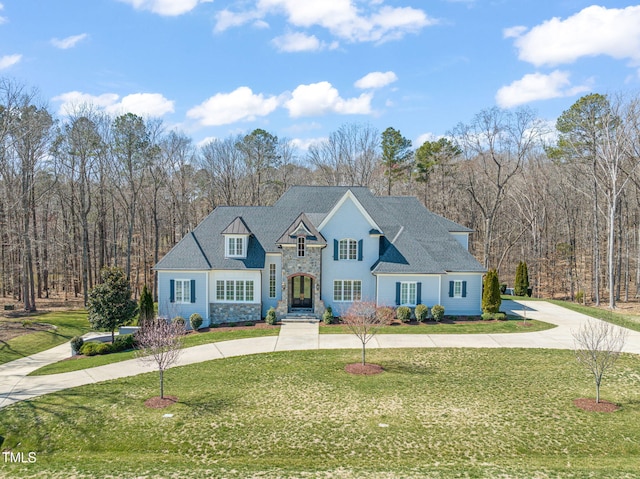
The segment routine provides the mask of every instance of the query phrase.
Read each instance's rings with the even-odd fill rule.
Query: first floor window
[[[453,294],[454,297],[462,297],[462,282],[461,280],[457,280],[452,283],[454,283]]]
[[[254,282],[246,280],[216,280],[216,301],[223,302],[253,302],[254,298]]]
[[[276,298],[276,264],[270,264],[269,267],[269,297],[272,298]]]
[[[334,301],[341,302],[360,301],[362,296],[362,286],[360,280],[334,280]]]
[[[415,282],[402,282],[400,288],[400,305],[408,305],[412,306],[416,305],[416,291],[417,291]]]
[[[175,279],[175,302],[180,303],[191,303],[191,280],[183,280]]]

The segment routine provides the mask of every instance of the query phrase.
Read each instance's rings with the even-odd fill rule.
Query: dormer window
[[[233,258],[234,257],[238,258],[239,257],[243,258],[246,257],[246,236],[236,236],[226,235],[226,241],[225,256]]]
[[[300,257],[304,257],[305,255],[305,237],[301,236],[300,235],[297,239],[297,256]]]

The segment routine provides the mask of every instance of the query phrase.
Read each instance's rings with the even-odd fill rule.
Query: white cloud
[[[496,95],[496,101],[499,106],[505,108],[509,108],[528,103],[534,101],[555,98],[572,96],[589,90],[589,86],[583,85],[572,87],[569,77],[571,75],[565,71],[556,70],[547,75],[540,73],[527,74],[521,79],[499,89]]]
[[[300,85],[293,91],[289,100],[285,102],[285,106],[289,111],[290,117],[297,117],[323,115],[327,113],[348,114],[367,114],[371,113],[371,103],[372,95],[369,93],[364,93],[357,98],[345,99],[341,98],[337,89],[328,82],[325,81],[306,85]]]
[[[22,54],[15,54],[11,55],[6,55],[2,57],[0,57],[0,70],[3,70],[8,68],[20,62],[22,58]]]
[[[603,7],[594,5],[586,8],[565,20],[555,17],[533,28],[527,32],[521,31],[514,42],[519,51],[519,58],[536,66],[566,64],[571,63],[582,57],[604,55],[619,59],[629,59],[634,66],[640,64],[640,6],[631,6],[621,9]]]
[[[265,98],[262,94],[254,94],[250,88],[246,87],[240,87],[230,93],[219,93],[211,97],[201,104],[189,110],[186,115],[190,118],[197,119],[202,125],[211,126],[225,125],[239,121],[251,121],[260,116],[266,116],[275,110],[278,106],[279,102],[278,98],[273,96]]]
[[[397,81],[398,77],[393,71],[389,71],[385,72],[372,72],[368,74],[356,81],[354,85],[358,88],[363,89],[375,89],[383,87]]]
[[[303,151],[308,151],[311,146],[316,144],[320,144],[328,140],[326,137],[321,137],[317,138],[313,138],[305,139],[296,138],[291,140],[290,143],[296,148]]]
[[[76,91],[71,91],[55,97],[51,100],[61,103],[59,110],[60,115],[67,115],[72,113],[79,107],[83,105],[91,105],[103,110],[110,114],[118,115],[130,112],[139,115],[144,116],[159,117],[174,111],[174,102],[166,99],[163,95],[155,93],[137,93],[128,95],[120,99],[119,95],[112,93],[107,93],[100,95],[93,95]]]
[[[0,16],[0,25],[5,23],[9,20],[6,17],[2,16]],[[0,5],[0,11],[4,9],[4,6],[1,2]]]
[[[83,40],[89,36],[85,33],[81,34],[67,37],[63,39],[54,38],[51,40],[51,44],[56,47],[62,49],[68,49],[73,47],[79,42]]]
[[[209,0],[118,0],[131,5],[136,9],[141,10],[146,10],[164,16],[179,16],[192,10],[200,3],[208,3]]]
[[[516,38],[520,37],[523,33],[527,31],[527,27],[523,26],[512,26],[514,27],[505,28],[503,31],[503,37],[506,38]]]
[[[260,12],[254,11],[241,12],[237,13],[226,9],[217,13],[215,17],[216,19],[216,23],[214,27],[214,32],[220,33],[230,28],[238,27],[253,21],[255,26],[256,25],[263,28],[268,27],[267,23],[261,20],[263,15]]]
[[[291,52],[314,51],[337,48],[338,44],[336,41],[329,45],[321,41],[314,35],[310,35],[300,32],[293,32],[274,38],[272,42],[278,50],[284,52]]]
[[[419,147],[423,145],[426,141],[433,142],[437,141],[444,137],[444,135],[437,135],[433,133],[429,132],[419,135],[417,138],[413,143],[414,146]]]
[[[427,16],[423,10],[407,7],[391,7],[382,5],[382,1],[368,2],[367,6],[361,4],[357,7],[354,0],[311,1],[289,0],[256,0],[255,8],[237,13],[226,10],[218,14],[215,31],[222,32],[228,28],[240,26],[252,20],[270,15],[281,14],[285,16],[289,24],[299,28],[322,27],[338,38],[353,42],[381,42],[401,38],[408,33],[416,33],[425,27],[438,22]]]

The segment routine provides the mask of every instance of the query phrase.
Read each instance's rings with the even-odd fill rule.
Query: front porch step
[[[315,315],[308,313],[303,314],[301,313],[297,314],[289,313],[279,320],[284,323],[288,322],[311,323],[316,323],[320,321]]]

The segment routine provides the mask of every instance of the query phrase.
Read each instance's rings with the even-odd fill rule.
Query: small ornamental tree
[[[628,333],[625,329],[603,321],[588,320],[576,331],[572,332],[575,346],[575,351],[578,362],[584,366],[589,372],[593,376],[596,388],[596,403],[600,402],[600,385],[605,372],[613,366],[619,357],[626,341]]]
[[[185,327],[184,323],[169,321],[164,318],[156,318],[146,322],[148,323],[136,333],[136,340],[139,346],[137,357],[143,362],[151,363],[156,366],[159,372],[160,394],[160,398],[164,400],[164,371],[176,362],[179,356],[182,345],[182,339],[185,333]]]
[[[101,283],[95,286],[89,293],[87,309],[89,321],[94,329],[111,331],[113,344],[115,337],[115,329],[132,321],[137,312],[137,304],[131,297],[131,289],[129,281],[121,268],[113,267],[101,269]]]
[[[154,318],[155,316],[155,311],[154,307],[153,298],[145,283],[142,290],[139,301],[139,310],[138,325],[143,327],[145,322]]]
[[[482,310],[486,313],[498,313],[501,305],[500,288],[497,271],[494,269],[490,269],[487,273],[484,279],[482,302]]]
[[[386,312],[389,309],[377,308],[375,302],[367,301],[354,301],[347,311],[342,317],[342,321],[352,333],[356,335],[362,344],[362,365],[366,365],[366,345],[375,335],[379,327],[388,323],[389,319]]]

